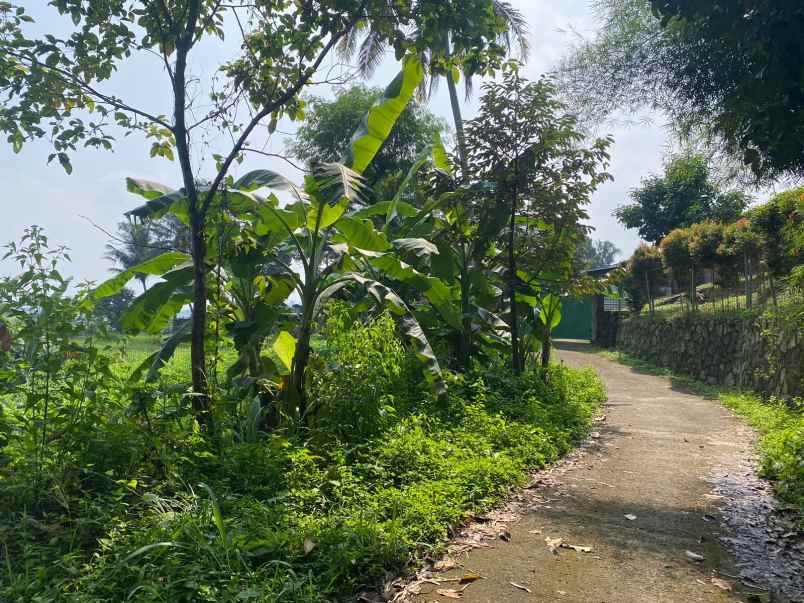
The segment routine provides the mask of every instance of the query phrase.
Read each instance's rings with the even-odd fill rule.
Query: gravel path
[[[559,354],[562,361],[573,366],[593,365],[605,382],[610,396],[605,414],[585,451],[537,479],[534,486],[515,496],[510,506],[466,528],[450,548],[452,555],[442,566],[458,563],[456,568],[433,577],[457,579],[473,571],[483,577],[463,586],[457,582],[421,581],[414,590],[422,593],[413,599],[421,602],[459,600],[469,603],[513,601],[560,601],[588,603],[708,602],[790,600],[758,588],[748,588],[736,578],[745,570],[725,548],[720,539],[733,536],[725,527],[730,500],[717,485],[724,475],[739,474],[754,479],[745,463],[752,453],[753,434],[722,405],[676,388],[669,379],[644,374],[589,352],[582,345],[565,345]],[[551,552],[547,540],[591,548],[588,552],[560,547]],[[493,540],[480,540],[480,547],[467,547],[461,543],[478,541],[477,533]],[[792,567],[792,581],[801,581],[801,573]],[[765,555],[761,547],[751,554]]]

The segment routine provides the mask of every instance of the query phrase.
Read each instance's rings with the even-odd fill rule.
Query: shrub
[[[676,229],[669,233],[661,242],[660,247],[662,251],[664,265],[671,273],[675,281],[681,287],[686,287],[689,283],[689,273],[694,264],[690,248],[690,233],[688,229]]]
[[[71,512],[57,510],[28,523],[25,512],[8,499],[0,526],[0,542],[14,578],[0,583],[0,600],[23,601],[47,598],[83,602],[110,600],[169,601],[274,600],[306,602],[350,599],[361,589],[374,587],[390,573],[399,573],[412,560],[436,551],[453,525],[501,500],[512,485],[523,482],[526,469],[537,469],[571,448],[590,427],[592,414],[605,394],[593,372],[551,366],[547,380],[540,372],[517,377],[500,371],[453,377],[448,410],[437,411],[434,403],[421,403],[377,426],[373,438],[344,438],[342,442],[275,435],[248,444],[228,444],[217,450],[200,447],[191,434],[174,435],[175,456],[165,477],[155,478],[150,463],[127,467],[129,479],[108,479],[112,487],[86,489],[80,497],[66,499]],[[378,344],[374,336],[392,334],[385,319],[366,326],[353,325],[343,342],[359,336]],[[330,385],[343,396],[349,387],[333,381]],[[400,358],[391,344],[383,357]]]
[[[406,403],[413,395],[410,389],[419,381],[416,369],[396,333],[394,320],[386,312],[366,323],[352,321],[346,307],[335,305],[330,313],[324,330],[328,348],[324,351],[324,363],[313,368],[309,389],[315,429],[323,437],[334,437],[353,441],[362,440],[375,434],[384,427],[393,423],[397,413],[404,410]]]

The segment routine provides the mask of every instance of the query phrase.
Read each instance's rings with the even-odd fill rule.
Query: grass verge
[[[0,522],[0,601],[260,601],[305,602],[354,600],[355,593],[372,588],[439,550],[454,524],[501,501],[512,486],[522,483],[528,470],[540,468],[570,451],[587,434],[595,411],[606,395],[595,373],[551,366],[547,385],[538,372],[517,378],[501,373],[452,375],[448,409],[412,394],[403,400],[398,387],[377,398],[378,421],[367,438],[331,437],[332,429],[302,434],[270,434],[252,440],[208,445],[189,429],[153,432],[120,414],[116,427],[87,432],[83,450],[76,450],[67,472],[43,477],[39,489],[52,488],[52,496],[34,510],[21,504],[28,472],[21,457],[5,467],[0,484],[0,507],[6,510]],[[329,403],[356,392],[359,382],[346,380],[342,371],[333,383],[316,386]],[[369,414],[369,399],[361,395],[360,418]],[[354,374],[366,374],[364,346],[360,364]]]

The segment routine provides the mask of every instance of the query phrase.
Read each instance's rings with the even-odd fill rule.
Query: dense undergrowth
[[[85,396],[61,400],[60,416],[76,416],[74,423],[64,422],[44,443],[31,441],[6,400],[0,481],[0,601],[292,601],[346,600],[438,550],[452,524],[501,500],[511,486],[522,482],[527,469],[538,468],[568,452],[587,431],[597,404],[606,396],[595,373],[556,366],[515,378],[498,367],[450,376],[447,405],[434,399],[408,352],[395,335],[393,320],[382,316],[366,324],[347,325],[336,313],[327,330],[327,345],[314,363],[310,387],[315,416],[306,430],[263,429],[258,407],[220,400],[218,440],[203,439],[182,396],[181,373],[168,370],[154,391],[130,390],[115,370],[103,372],[103,390],[86,390]],[[94,387],[91,379],[79,387]]]
[[[708,385],[687,377],[675,375],[671,372],[621,352],[601,352],[606,356],[642,370],[669,376],[697,392],[716,399],[745,419],[759,434],[760,469],[761,475],[773,481],[777,493],[780,499],[799,508],[800,517],[804,518],[804,400],[797,398],[787,401],[775,398],[765,399],[756,392],[742,391]]]

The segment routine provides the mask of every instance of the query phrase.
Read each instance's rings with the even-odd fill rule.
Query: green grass
[[[0,601],[92,601],[231,601],[288,602],[347,601],[440,551],[453,526],[503,500],[512,487],[523,483],[529,470],[538,469],[569,452],[588,431],[606,392],[595,373],[551,366],[547,382],[536,372],[517,378],[500,370],[449,375],[449,396],[446,407],[434,400],[410,354],[394,339],[391,319],[330,334],[310,381],[318,412],[307,429],[272,429],[245,439],[241,427],[248,414],[223,397],[218,404],[219,437],[214,442],[200,437],[186,405],[169,389],[186,376],[177,366],[150,390],[116,390],[106,377],[103,393],[88,401],[87,422],[76,425],[77,435],[63,451],[59,440],[50,441],[44,471],[34,484],[31,456],[24,453],[40,443],[26,440],[22,430],[12,430],[0,472]],[[144,356],[152,343],[143,339],[135,344]]]
[[[765,400],[756,392],[742,391],[708,385],[685,376],[681,376],[624,353],[606,350],[597,352],[606,357],[646,372],[669,377],[700,395],[719,400],[725,406],[733,410],[759,433],[760,471],[763,476],[773,481],[777,493],[780,499],[798,508],[804,527],[804,400],[798,398],[788,401],[772,398]]]

